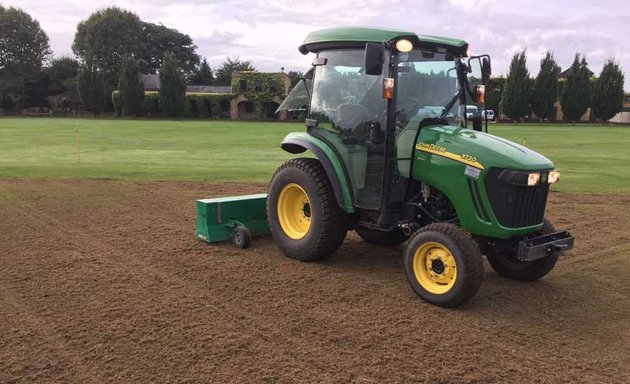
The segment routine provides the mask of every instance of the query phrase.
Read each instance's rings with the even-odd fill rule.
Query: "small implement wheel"
[[[480,287],[483,276],[483,266],[481,254],[477,245],[468,234],[455,225],[438,223],[426,226],[415,233],[408,242],[404,256],[404,262],[408,280],[415,293],[426,301],[442,307],[455,307],[464,303],[474,296]]]
[[[276,171],[269,185],[267,203],[267,217],[272,237],[280,249],[286,256],[303,261],[310,261],[322,259],[334,253],[342,244],[347,232],[347,217],[345,212],[338,206],[325,170],[317,159],[307,158],[298,158],[287,161]]]
[[[504,277],[525,282],[530,282],[535,281],[543,277],[553,269],[560,255],[558,252],[546,257],[537,260],[529,261],[521,261],[517,260],[516,255],[506,252],[493,252],[491,249],[486,256],[491,267],[500,275]],[[554,226],[546,219],[544,219],[543,226],[540,231],[536,232],[529,236],[535,237],[556,232]]]
[[[249,247],[251,242],[251,236],[250,232],[248,228],[244,226],[236,226],[231,233],[231,240],[234,245],[238,248],[245,249]]]
[[[392,231],[381,231],[365,228],[360,228],[356,229],[357,233],[365,242],[376,245],[389,247],[398,245],[405,242],[409,237],[404,234],[401,229],[396,229]]]

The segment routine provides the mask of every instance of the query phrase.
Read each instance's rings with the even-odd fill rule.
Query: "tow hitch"
[[[520,261],[531,261],[539,259],[572,249],[574,243],[574,239],[569,232],[564,231],[557,232],[537,237],[519,241],[518,246],[517,259]]]

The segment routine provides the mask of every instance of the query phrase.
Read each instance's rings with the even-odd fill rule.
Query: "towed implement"
[[[490,56],[470,56],[465,41],[391,30],[360,28],[335,28],[310,33],[299,48],[302,54],[315,53],[312,68],[292,91],[279,109],[308,109],[305,132],[292,132],[281,143],[282,149],[293,154],[310,152],[313,156],[290,159],[278,168],[269,185],[266,201],[266,222],[276,244],[286,256],[303,261],[320,260],[333,254],[341,245],[349,230],[355,230],[364,241],[381,246],[393,246],[405,243],[404,264],[409,283],[418,296],[433,304],[446,307],[458,306],[475,295],[482,283],[484,254],[494,270],[502,276],[523,281],[537,280],[549,273],[562,253],[573,247],[573,238],[567,231],[557,231],[544,216],[550,185],[558,181],[560,174],[549,159],[523,146],[489,134],[483,131],[481,115],[467,116],[467,104],[484,111],[484,86],[491,73]]]

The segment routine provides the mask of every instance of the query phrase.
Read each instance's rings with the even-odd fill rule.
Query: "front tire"
[[[529,261],[521,261],[517,260],[515,255],[504,251],[490,251],[487,255],[488,262],[495,271],[498,274],[504,277],[525,282],[530,282],[538,280],[546,275],[553,269],[559,258],[559,253],[555,253],[549,256],[537,260]],[[533,236],[539,236],[556,232],[555,228],[550,221],[544,218],[543,226],[541,230],[533,234]]]
[[[481,253],[478,246],[470,236],[459,227],[452,224],[437,223],[425,226],[415,233],[408,241],[404,256],[404,262],[407,278],[415,293],[427,302],[444,307],[455,307],[464,303],[473,297],[480,288],[483,277],[483,265]]]
[[[297,158],[285,162],[276,172],[272,178],[268,191],[267,206],[267,217],[273,239],[280,249],[286,256],[303,261],[309,261],[320,260],[333,254],[341,245],[347,233],[347,219],[346,214],[337,204],[329,180],[323,167],[317,159],[307,158]]]

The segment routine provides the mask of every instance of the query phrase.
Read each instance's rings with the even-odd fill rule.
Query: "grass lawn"
[[[216,121],[193,121],[96,119],[0,118],[0,178],[102,178],[142,180],[259,181],[267,181],[279,164],[291,156],[280,149],[279,144],[284,136],[291,131],[302,130],[304,124]],[[80,134],[80,165],[77,160],[76,137],[77,129]]]
[[[257,122],[94,119],[0,118],[0,178],[104,178],[138,180],[245,181],[267,182],[280,163],[291,156],[280,149],[279,142],[290,131],[305,131],[302,123],[265,123]],[[588,125],[499,125],[491,124],[490,133],[521,143],[525,140],[528,146],[550,158],[562,172],[562,181],[555,188],[562,191],[614,192],[630,192],[630,153],[630,127]],[[80,131],[81,163],[77,164],[76,131]]]

